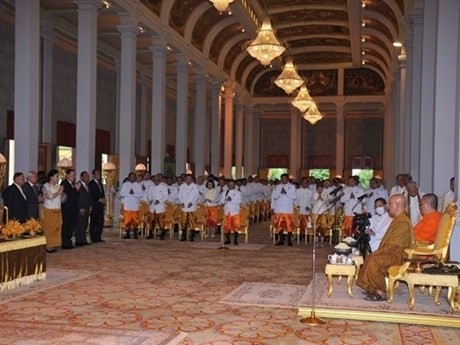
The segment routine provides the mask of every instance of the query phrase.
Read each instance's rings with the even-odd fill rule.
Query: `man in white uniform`
[[[365,232],[371,237],[369,242],[372,252],[375,252],[378,248],[382,239],[384,236],[392,220],[387,211],[387,202],[384,198],[379,198],[375,200],[374,214],[370,220],[370,224],[369,229]]]
[[[308,184],[308,178],[304,177],[301,180],[300,188],[296,189],[296,198],[295,205],[299,207],[299,216],[301,236],[304,237],[310,220],[313,193]]]
[[[407,184],[406,211],[408,214],[411,221],[412,226],[415,226],[419,222],[422,217],[420,210],[421,200],[424,194],[425,193],[421,192],[419,187],[415,181],[411,181]]]
[[[284,245],[284,236],[283,231],[287,231],[288,235],[288,246],[292,246],[292,233],[294,225],[293,223],[294,209],[294,203],[297,197],[295,186],[289,182],[289,178],[288,174],[281,174],[281,181],[275,188],[272,195],[272,204],[274,204],[275,229],[279,239],[277,245],[279,246]]]
[[[149,221],[151,232],[148,238],[150,239],[153,238],[153,233],[156,226],[160,229],[160,240],[164,240],[165,236],[164,220],[166,209],[165,204],[168,199],[168,188],[162,183],[160,175],[154,176],[152,185],[148,188],[145,194],[145,199],[149,205]]]
[[[350,176],[348,179],[348,185],[343,190],[343,195],[340,200],[344,205],[344,221],[343,225],[344,233],[348,236],[352,236],[352,229],[354,214],[354,212],[361,213],[361,203],[364,192],[363,188],[359,184],[359,180],[358,176]]]
[[[455,195],[454,191],[455,185],[455,179],[453,176],[450,180],[450,190],[443,195],[439,204],[439,211],[443,214],[451,201],[452,203],[455,199]]]
[[[371,188],[366,191],[367,198],[365,199],[366,207],[367,212],[368,212],[374,216],[375,212],[374,208],[375,202],[378,198],[383,198],[386,202],[388,199],[388,194],[386,190],[382,185],[381,180],[376,176],[377,177],[373,177],[370,181],[370,187]]]
[[[198,201],[200,200],[200,194],[197,186],[193,181],[193,177],[190,173],[185,176],[185,183],[182,183],[179,189],[178,197],[181,208],[181,221],[182,235],[180,241],[186,241],[187,229],[191,229],[191,234],[190,241],[194,241],[195,231],[196,214]]]
[[[141,198],[144,196],[141,186],[137,181],[136,175],[132,172],[128,175],[128,180],[123,184],[119,195],[123,198],[124,210],[124,224],[123,237],[124,239],[133,238],[137,238],[137,230],[139,223],[139,206]]]
[[[224,206],[224,215],[223,230],[226,237],[224,244],[228,245],[231,243],[230,238],[232,230],[234,233],[234,245],[238,245],[238,238],[240,227],[240,215],[241,193],[235,186],[235,181],[231,179],[228,183],[228,189],[226,192],[221,194],[221,202]]]

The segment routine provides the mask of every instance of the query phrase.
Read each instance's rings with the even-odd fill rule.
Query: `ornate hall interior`
[[[409,173],[423,191],[441,195],[449,190],[449,180],[455,176],[455,201],[460,189],[460,0],[233,0],[221,10],[210,0],[0,0],[0,152],[8,163],[3,187],[12,183],[13,173],[54,169],[66,157],[77,173],[99,169],[109,162],[114,164],[119,185],[138,164],[144,164],[152,174],[179,175],[187,171],[197,176],[211,174],[237,178],[257,175],[266,180],[276,171],[284,171],[297,181],[315,171],[326,171],[330,177],[346,177],[365,170],[382,177],[387,190],[394,185],[397,174]],[[20,321],[50,327],[57,332],[91,333],[88,328],[132,331],[137,338],[145,331],[185,334],[175,343],[256,345],[279,344],[435,344],[460,343],[458,329],[367,321],[334,320],[316,329],[301,324],[296,309],[232,306],[218,302],[243,282],[254,281],[275,284],[309,284],[312,279],[311,246],[275,249],[268,240],[269,221],[255,224],[249,242],[265,244],[259,251],[208,251],[175,241],[140,243],[119,240],[116,227],[105,229],[107,243],[49,256],[47,266],[68,277],[67,282],[38,292],[34,290],[21,299],[8,295],[10,302],[0,304],[0,321],[12,329],[20,329]],[[250,47],[268,17],[282,53],[263,62],[250,55]],[[302,84],[307,88],[320,118],[313,119],[293,105]],[[293,61],[299,84],[289,94],[277,84],[289,61]],[[460,261],[460,224],[455,225],[450,246],[450,260]],[[319,265],[327,263],[328,248],[318,249]],[[117,343],[113,332],[102,343]],[[353,300],[359,303],[358,291]]]

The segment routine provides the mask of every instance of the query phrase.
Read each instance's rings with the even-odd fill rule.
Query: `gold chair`
[[[249,219],[251,223],[251,224],[255,224],[255,220],[254,207],[254,202],[250,202],[248,205],[249,209]]]
[[[300,209],[298,206],[294,206],[293,221],[293,231],[292,233],[298,245],[300,245],[300,233],[301,235],[300,228]],[[272,215],[271,219],[270,230],[270,239],[272,239],[274,244],[276,244],[276,227],[274,222],[274,218]],[[287,232],[283,231],[283,235],[288,233]]]
[[[259,223],[260,221],[260,203],[259,201],[255,201],[254,204],[254,223]]]
[[[173,227],[174,229],[177,225],[179,236],[180,237],[181,235],[181,231],[182,233],[181,226],[181,209],[180,205],[172,205],[174,206],[173,221]]]
[[[247,206],[243,205],[240,208],[240,234],[244,234],[245,238],[245,244],[249,243],[248,242],[249,224],[249,209]]]
[[[276,234],[275,219],[274,214],[272,214],[270,218],[270,224],[269,228],[270,234],[270,240],[273,240],[273,243],[275,243]]]
[[[165,205],[165,214],[163,222],[165,231],[169,231],[170,239],[173,239],[174,235],[174,221],[173,216],[174,218],[175,207],[172,203],[168,202]],[[154,227],[156,228],[152,229],[155,239],[157,235],[157,227]]]
[[[142,238],[146,237],[147,233],[149,229],[149,206],[147,202],[143,201],[141,201],[139,207],[139,224],[138,228],[140,233],[140,237]]]
[[[196,217],[195,224],[195,228],[193,229],[187,229],[189,230],[193,230],[200,233],[201,240],[203,240],[205,236],[206,213],[206,208],[205,206],[201,204],[197,206]]]
[[[405,250],[409,258],[418,257],[428,257],[435,258],[441,262],[444,263],[447,259],[450,242],[455,224],[456,220],[457,207],[455,203],[450,203],[442,217],[437,231],[437,235],[434,244],[418,243],[416,242],[413,247]]]
[[[9,213],[8,207],[4,206],[5,205],[0,205],[0,226],[2,225],[6,225],[7,221],[8,222],[9,217]]]

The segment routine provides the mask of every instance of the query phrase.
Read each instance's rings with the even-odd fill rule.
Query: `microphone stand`
[[[301,323],[310,325],[312,326],[321,325],[326,322],[321,319],[316,317],[315,314],[316,291],[316,232],[317,224],[316,224],[318,217],[315,217],[313,224],[313,240],[312,259],[313,271],[312,290],[312,294],[311,301],[312,307],[310,317],[305,317],[300,320]]]

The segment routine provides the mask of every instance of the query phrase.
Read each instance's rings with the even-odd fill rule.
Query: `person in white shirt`
[[[359,176],[350,176],[348,179],[348,185],[343,190],[343,195],[340,200],[344,205],[344,215],[343,230],[345,235],[349,236],[353,235],[352,232],[354,212],[361,213],[361,207],[362,197],[364,194],[364,190],[359,184]]]
[[[153,182],[146,191],[144,197],[149,206],[149,222],[151,231],[149,235],[148,239],[152,239],[153,237],[154,230],[157,225],[160,230],[160,241],[165,239],[164,217],[165,217],[166,208],[165,204],[169,197],[168,192],[168,188],[162,183],[160,174],[153,177]]]
[[[386,200],[387,202],[388,198],[388,194],[386,190],[382,185],[381,180],[378,176],[375,177],[373,177],[370,181],[370,187],[371,188],[366,191],[367,198],[365,200],[366,207],[366,211],[373,215],[375,214],[374,208],[375,202],[378,198],[382,198]]]
[[[264,199],[264,189],[265,189],[258,176],[257,175],[254,179],[254,181],[251,187],[251,200],[252,202],[261,201]]]
[[[387,211],[387,201],[383,198],[377,198],[375,201],[374,214],[370,220],[370,224],[369,229],[366,230],[366,234],[368,234],[370,238],[369,243],[371,251],[374,252],[378,249],[379,245],[387,230],[392,220]]]
[[[234,234],[234,240],[233,244],[238,246],[238,238],[240,227],[240,214],[239,214],[241,202],[241,192],[235,188],[236,185],[234,180],[230,180],[228,183],[228,190],[224,193],[221,194],[221,198],[220,203],[224,205],[224,215],[223,230],[226,237],[224,244],[226,245],[231,244],[230,238],[232,230]]]
[[[398,174],[396,177],[396,185],[391,188],[390,193],[390,197],[396,194],[401,194],[405,196],[407,196],[407,192],[405,182],[404,174]]]
[[[146,192],[153,184],[150,173],[146,171],[143,175],[143,179],[139,182],[144,193],[146,193]]]
[[[128,180],[122,186],[120,193],[120,195],[123,199],[124,211],[124,222],[123,237],[124,239],[133,238],[137,238],[137,230],[139,223],[139,211],[140,201],[144,194],[142,190],[141,186],[137,181],[136,175],[132,171],[128,176]]]
[[[168,201],[174,205],[178,205],[179,204],[178,195],[180,185],[178,183],[182,184],[182,177],[177,177],[176,182],[171,178],[167,178],[166,180],[168,187],[168,195],[169,193]]]
[[[206,227],[213,238],[217,227],[218,217],[218,206],[220,202],[220,195],[219,191],[215,188],[215,184],[213,180],[208,180],[206,183],[206,189],[203,195],[204,203],[206,207]]]
[[[238,189],[241,193],[241,203],[244,204],[249,204],[250,200],[249,188],[247,184],[247,179],[243,178],[242,180],[241,178],[241,184]]]
[[[196,214],[198,201],[200,200],[200,194],[197,185],[193,181],[193,177],[190,173],[185,176],[185,182],[180,185],[178,196],[180,207],[181,205],[181,225],[182,233],[180,241],[186,241],[187,229],[191,229],[191,234],[190,241],[194,241],[195,231]]]
[[[328,219],[327,215],[328,207],[328,202],[329,200],[328,195],[325,191],[324,187],[321,183],[317,183],[316,192],[313,194],[311,214],[312,214],[312,222],[315,226],[316,223],[317,234],[321,240],[319,242],[322,247],[324,241],[324,237],[329,234]]]
[[[307,178],[303,177],[301,180],[300,188],[296,189],[296,198],[295,205],[299,207],[299,224],[302,238],[306,232],[309,222],[310,224],[310,218],[312,203],[313,193],[309,187]]]
[[[206,187],[205,179],[203,176],[199,176],[196,181],[197,187],[200,194],[200,202],[204,202],[203,196],[206,191],[207,188]]]
[[[292,246],[292,240],[294,203],[297,197],[296,189],[294,185],[290,183],[288,174],[281,174],[281,181],[275,188],[272,195],[272,199],[274,203],[275,230],[278,235],[278,246],[284,245],[284,238],[283,231],[287,231],[288,235],[287,239],[288,241],[288,246]]]
[[[455,194],[454,190],[455,186],[455,179],[453,176],[450,180],[450,190],[443,195],[439,204],[439,211],[442,213],[444,213],[446,209],[449,205],[451,202],[455,201]]]
[[[222,195],[222,193],[224,193],[228,190],[227,183],[224,177],[219,177],[218,182],[217,188],[220,195]]]
[[[424,194],[425,193],[421,192],[419,187],[415,181],[411,181],[407,184],[406,211],[408,214],[411,221],[412,226],[416,225],[422,217],[420,210],[421,200]]]

